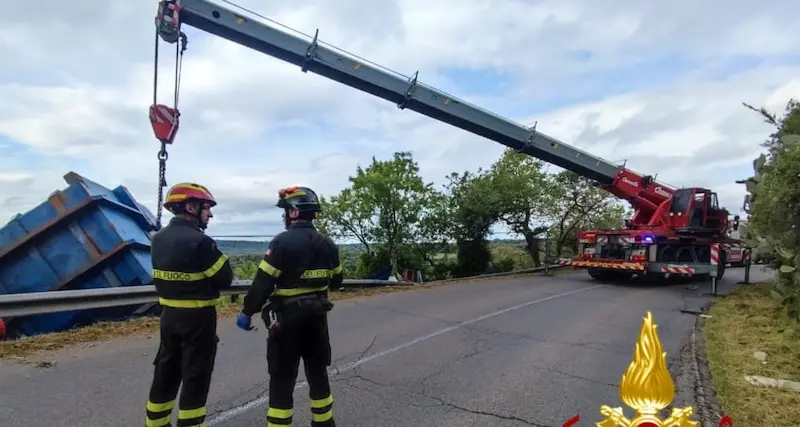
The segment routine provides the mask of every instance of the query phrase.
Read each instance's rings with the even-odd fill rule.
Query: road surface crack
[[[532,368],[538,370],[550,372],[580,380],[590,382],[609,387],[616,388],[620,387],[618,383],[610,383],[599,380],[570,373],[555,369],[545,367],[537,365],[533,365]]]
[[[363,304],[367,307],[372,308],[379,310],[387,311],[400,314],[411,317],[429,320],[432,320],[438,322],[443,323],[449,326],[455,326],[460,324],[462,322],[456,322],[447,320],[433,316],[430,316],[398,309],[396,308],[373,304]]]
[[[441,406],[445,406],[454,409],[473,414],[487,416],[500,419],[519,422],[529,426],[542,427],[552,427],[552,426],[531,421],[520,417],[493,412],[469,408],[461,406],[437,397],[425,395],[428,398],[437,401]]]
[[[474,341],[469,350],[441,369],[437,369],[417,380],[409,382],[382,382],[366,376],[356,366],[349,374],[336,377],[333,381],[347,382],[349,386],[366,392],[380,399],[388,398],[377,391],[369,390],[369,387],[361,387],[357,385],[358,380],[381,389],[388,389],[392,392],[398,392],[432,401],[432,404],[424,404],[414,403],[409,406],[427,408],[444,407],[473,414],[522,423],[529,426],[540,427],[550,427],[543,424],[512,415],[466,407],[433,394],[428,388],[431,380],[447,372],[451,367],[496,348],[486,343],[493,335],[473,337]],[[413,386],[418,386],[420,390],[415,390]]]
[[[538,338],[534,336],[523,333],[502,331],[487,327],[473,325],[463,328],[467,330],[508,337],[521,339],[530,343],[546,343],[584,348],[598,351],[630,356],[630,350],[615,349],[613,344],[595,341],[590,341],[572,342]]]
[[[384,383],[369,378],[361,374],[356,373],[349,375],[345,378],[339,378],[335,381],[348,381],[348,385],[352,387],[366,392],[381,399],[385,399],[387,397],[365,387],[358,386],[349,381],[358,380],[382,388],[389,388],[394,391],[400,391],[407,394],[420,397],[435,402],[433,405],[412,403],[410,406],[423,408],[445,407],[477,415],[487,416],[500,419],[519,422],[529,426],[540,427],[551,427],[551,426],[528,420],[517,416],[466,407],[434,395],[425,390],[423,384],[431,378],[441,373],[444,370],[439,370],[415,382],[423,386],[423,391],[417,391],[407,388],[408,384],[396,383]],[[475,354],[467,354],[463,358],[472,356]]]

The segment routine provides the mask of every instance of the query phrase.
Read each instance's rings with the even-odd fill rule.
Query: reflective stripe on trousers
[[[281,409],[277,408],[269,407],[267,414],[267,427],[281,427],[290,426],[292,423],[293,413],[293,409]]]
[[[145,427],[162,427],[169,426],[171,422],[171,413],[175,406],[175,400],[170,400],[172,401],[161,403],[156,403],[148,401],[146,405],[146,418]]]
[[[156,403],[148,401],[146,407],[146,418],[145,427],[165,427],[171,425],[171,413],[175,406],[175,399],[165,403]],[[175,427],[204,427],[204,423],[206,414],[206,406],[194,409],[182,409],[178,411],[178,419]]]
[[[332,421],[333,417],[333,398],[331,394],[322,399],[311,399],[311,410],[312,426],[321,425],[326,425]],[[269,407],[267,413],[267,427],[285,427],[292,425],[293,415],[293,409],[282,409]]]
[[[332,394],[325,398],[311,401],[312,425],[329,422],[333,417],[333,399]]]

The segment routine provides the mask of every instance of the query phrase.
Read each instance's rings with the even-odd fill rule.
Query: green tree
[[[520,153],[512,149],[507,149],[498,160],[491,167],[489,174],[493,191],[497,196],[499,217],[509,228],[513,232],[524,237],[526,244],[526,249],[535,266],[540,266],[540,246],[541,236],[547,232],[550,224],[549,207],[553,202],[553,191],[554,187],[543,170],[544,163],[529,155]]]
[[[774,114],[769,112],[763,107],[757,109],[747,103],[743,103],[744,106],[762,115],[763,118],[766,123],[774,125],[776,129],[761,145],[767,148],[770,157],[774,157],[776,153],[783,145],[783,137],[789,135],[800,135],[800,116],[796,112],[800,106],[800,102],[794,99],[790,99],[784,109],[784,116],[779,118]]]
[[[411,244],[419,228],[420,219],[426,211],[426,205],[434,193],[433,184],[424,182],[419,173],[419,167],[410,152],[396,152],[391,160],[379,161],[373,157],[372,164],[365,169],[359,166],[354,177],[350,178],[355,203],[365,209],[371,206],[376,225],[372,230],[372,235],[383,247],[393,268],[397,269],[397,261],[401,251]]]
[[[556,256],[560,256],[569,243],[574,241],[576,232],[582,229],[620,229],[624,224],[625,208],[613,195],[593,185],[593,181],[566,170],[549,177],[550,186],[549,201],[547,205],[548,214],[551,224],[549,235]]]
[[[750,214],[747,234],[755,238],[751,244],[760,252],[771,252],[771,258],[775,259],[780,272],[773,293],[786,307],[790,317],[800,320],[800,187],[797,183],[800,179],[800,104],[792,99],[787,105],[785,114],[781,119],[777,119],[762,108],[758,110],[767,121],[775,125],[776,129],[762,145],[768,148],[769,154],[767,158],[763,156],[754,161],[754,176],[739,183],[746,183],[749,197],[746,201],[746,207]],[[755,109],[746,104],[747,108]]]
[[[321,197],[323,212],[317,220],[318,228],[333,239],[342,241],[354,239],[360,243],[366,253],[372,253],[371,243],[374,239],[376,230],[378,226],[372,207],[365,198],[359,197],[352,188],[345,188],[337,195],[333,196],[328,199]]]
[[[491,258],[487,237],[493,224],[498,220],[500,214],[499,207],[500,198],[489,174],[480,169],[475,174],[467,171],[461,174],[453,173],[447,177],[446,193],[450,199],[451,206],[450,217],[452,222],[449,231],[456,242],[457,252],[457,264],[453,273],[458,277],[463,277],[483,273],[486,269]]]
[[[426,193],[425,205],[416,227],[416,238],[411,242],[414,252],[424,263],[428,269],[437,269],[438,265],[448,261],[446,256],[441,257],[437,255],[449,253],[453,238],[452,214],[453,208],[450,197],[446,193],[432,189]]]
[[[340,239],[356,239],[365,250],[359,255],[357,275],[369,275],[379,268],[391,266],[393,270],[400,268],[420,268],[424,260],[428,259],[446,243],[448,235],[445,229],[447,212],[443,210],[448,204],[443,195],[434,188],[432,183],[425,183],[419,173],[419,167],[410,152],[396,152],[390,160],[379,160],[373,157],[371,164],[367,168],[358,167],[354,176],[349,177],[350,186],[329,199],[323,199],[324,214],[321,219],[324,229],[333,237]]]

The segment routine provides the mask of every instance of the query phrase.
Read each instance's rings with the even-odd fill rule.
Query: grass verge
[[[744,287],[713,304],[703,327],[707,357],[716,394],[723,411],[732,418],[737,427],[795,427],[800,426],[800,393],[789,390],[753,386],[743,378],[747,375],[758,375],[778,379],[800,381],[800,332],[795,324],[789,320],[780,304],[769,296],[770,282]],[[767,354],[766,363],[757,360],[753,354],[760,350]]]
[[[0,342],[0,359],[8,359],[28,363],[34,362],[34,356],[42,352],[55,350],[79,344],[100,341],[105,341],[126,336],[146,335],[156,333],[158,329],[159,321],[158,317],[143,317],[124,321],[104,322],[95,324],[66,331],[27,337],[17,340]],[[465,279],[445,282],[434,282],[413,286],[392,286],[356,289],[350,289],[343,291],[330,291],[330,297],[333,301],[431,288],[437,286],[449,285],[459,283],[517,278],[538,275],[535,273],[509,276]],[[218,313],[221,318],[229,318],[235,316],[242,306],[238,303],[230,303],[230,297],[223,297],[218,308]],[[553,270],[553,274],[564,274],[566,269]]]

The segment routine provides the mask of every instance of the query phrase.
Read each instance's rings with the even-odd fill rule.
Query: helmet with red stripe
[[[308,187],[300,186],[291,186],[279,190],[279,198],[276,206],[285,210],[295,209],[303,213],[308,212],[310,213],[322,211],[319,199],[315,191]]]
[[[211,207],[215,206],[217,203],[209,190],[204,186],[192,183],[180,183],[175,185],[168,191],[164,205],[167,210],[176,215],[185,212],[184,209],[186,203],[198,202]]]

